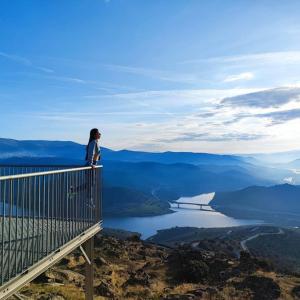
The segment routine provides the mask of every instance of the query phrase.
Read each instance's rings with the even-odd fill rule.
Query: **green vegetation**
[[[103,190],[103,212],[104,216],[117,217],[149,216],[158,215],[164,214],[172,212],[169,203],[165,201],[162,201],[146,193],[141,192],[137,190],[121,187],[105,187]]]

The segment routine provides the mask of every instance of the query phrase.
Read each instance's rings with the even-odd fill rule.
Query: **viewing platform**
[[[6,299],[12,295],[16,294],[19,289],[42,273],[72,251],[79,247],[86,259],[86,282],[85,287],[86,299],[93,299],[93,238],[102,228],[102,166],[98,166],[93,169],[89,167],[67,166],[4,166],[0,167],[0,299]]]

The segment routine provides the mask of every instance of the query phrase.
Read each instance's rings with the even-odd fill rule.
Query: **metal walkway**
[[[38,167],[5,167],[0,168],[0,218],[0,299],[5,299],[12,295],[23,286],[73,250],[85,243],[85,248],[89,251],[89,255],[80,247],[90,266],[86,266],[90,271],[87,277],[86,291],[87,299],[92,299],[92,268],[93,244],[92,237],[101,230],[102,226],[101,204],[102,200],[101,189],[101,166],[94,169],[87,167],[68,168]]]

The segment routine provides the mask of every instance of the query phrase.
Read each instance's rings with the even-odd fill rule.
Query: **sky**
[[[18,139],[70,140],[86,144],[90,128],[98,127],[102,134],[101,144],[112,149],[125,149],[151,151],[184,151],[222,153],[245,153],[286,151],[300,148],[300,1],[296,0],[217,0],[204,1],[194,0],[39,0],[0,0],[0,137]]]

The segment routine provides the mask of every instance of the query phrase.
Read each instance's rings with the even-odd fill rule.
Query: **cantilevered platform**
[[[91,238],[102,229],[101,206],[101,168],[92,169],[88,167],[76,168],[56,170],[26,174],[0,176],[0,289],[0,299],[6,299],[22,287],[76,248],[80,246],[88,262],[86,291],[87,299],[92,299],[92,265],[91,265],[93,245]],[[85,252],[80,245],[84,244],[89,253]]]

